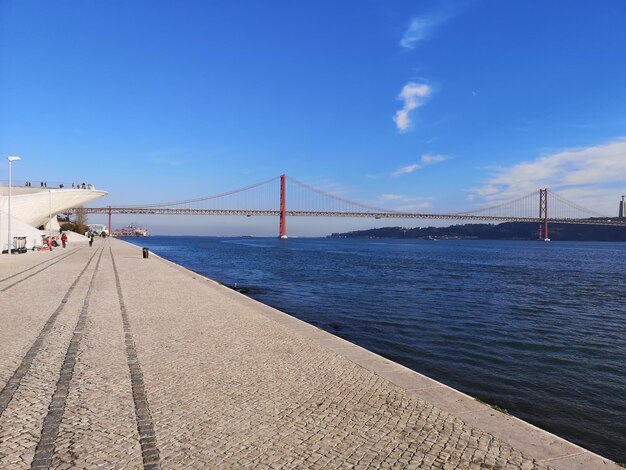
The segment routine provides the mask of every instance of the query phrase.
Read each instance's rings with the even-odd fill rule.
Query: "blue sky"
[[[461,211],[515,197],[546,186],[582,204],[613,216],[626,185],[626,4],[623,0],[475,1],[212,2],[192,1],[29,2],[2,0],[0,4],[0,156],[19,155],[24,159],[13,167],[15,180],[89,182],[111,192],[101,205],[136,204],[192,198],[224,192],[284,173],[349,199],[386,208],[436,212]],[[115,219],[114,226],[133,220],[147,225],[155,233],[276,235],[277,223],[274,219],[204,218],[129,218]],[[321,235],[336,231],[390,225],[390,221],[325,219],[291,220],[288,227],[291,235]],[[0,179],[6,179],[6,164],[0,164]]]

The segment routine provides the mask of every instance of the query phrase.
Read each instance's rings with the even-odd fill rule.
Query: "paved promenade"
[[[153,255],[143,260],[139,249],[119,240],[96,240],[92,248],[78,242],[52,252],[0,256],[0,469],[165,468],[314,468],[427,468],[618,469],[616,465],[561,439],[501,413],[447,387]]]

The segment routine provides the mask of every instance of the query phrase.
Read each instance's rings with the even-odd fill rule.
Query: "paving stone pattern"
[[[448,469],[511,468],[536,469],[549,467],[486,432],[474,427],[372,371],[279,322],[259,313],[259,305],[224,287],[152,256],[143,260],[139,249],[116,240],[97,240],[92,249],[85,246],[63,260],[67,253],[30,253],[0,264],[0,290],[24,277],[23,281],[0,294],[0,389],[5,387],[39,337],[40,346],[0,418],[0,468],[112,468],[435,468]],[[44,421],[51,413],[59,423],[54,437]],[[56,310],[57,318],[41,338],[45,325]],[[33,461],[37,446],[46,458]],[[102,250],[96,273],[95,250]],[[74,362],[69,376],[68,357]],[[30,270],[3,281],[30,266]]]

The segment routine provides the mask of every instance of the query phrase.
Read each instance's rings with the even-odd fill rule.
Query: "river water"
[[[252,297],[480,399],[506,409],[510,413],[618,462],[626,462],[626,243],[499,241],[457,241],[334,239],[300,239],[180,237],[153,237],[129,240],[190,269],[238,289]]]

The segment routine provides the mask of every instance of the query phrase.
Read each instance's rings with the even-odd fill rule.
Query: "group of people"
[[[94,189],[94,186],[91,184],[81,183],[83,184],[78,184],[72,183],[72,189]],[[43,182],[39,183],[41,188],[47,188],[47,182]],[[27,181],[25,184],[25,187],[32,187],[32,183]],[[63,187],[64,189],[64,184],[60,183],[58,187],[62,189]]]
[[[59,238],[58,236],[50,237],[46,235],[43,241],[46,246],[51,248],[58,246],[58,242]],[[68,241],[68,237],[65,232],[61,232],[60,239],[61,244],[63,248],[66,248]],[[84,235],[88,238],[89,246],[92,247],[96,234],[93,232],[88,232]],[[98,236],[101,237],[105,237],[107,236],[105,232],[101,232]]]
[[[98,234],[95,233],[90,231],[85,234],[89,241],[89,246],[92,247],[95,236],[102,237],[100,238],[105,238],[107,235],[107,233],[103,231]]]
[[[45,236],[43,240],[44,247],[49,247],[47,248],[52,249],[52,247],[56,247],[60,245],[58,241],[60,237],[60,242],[63,248],[66,248],[68,238],[65,232],[61,232],[61,237],[55,236],[51,237],[49,236]]]

